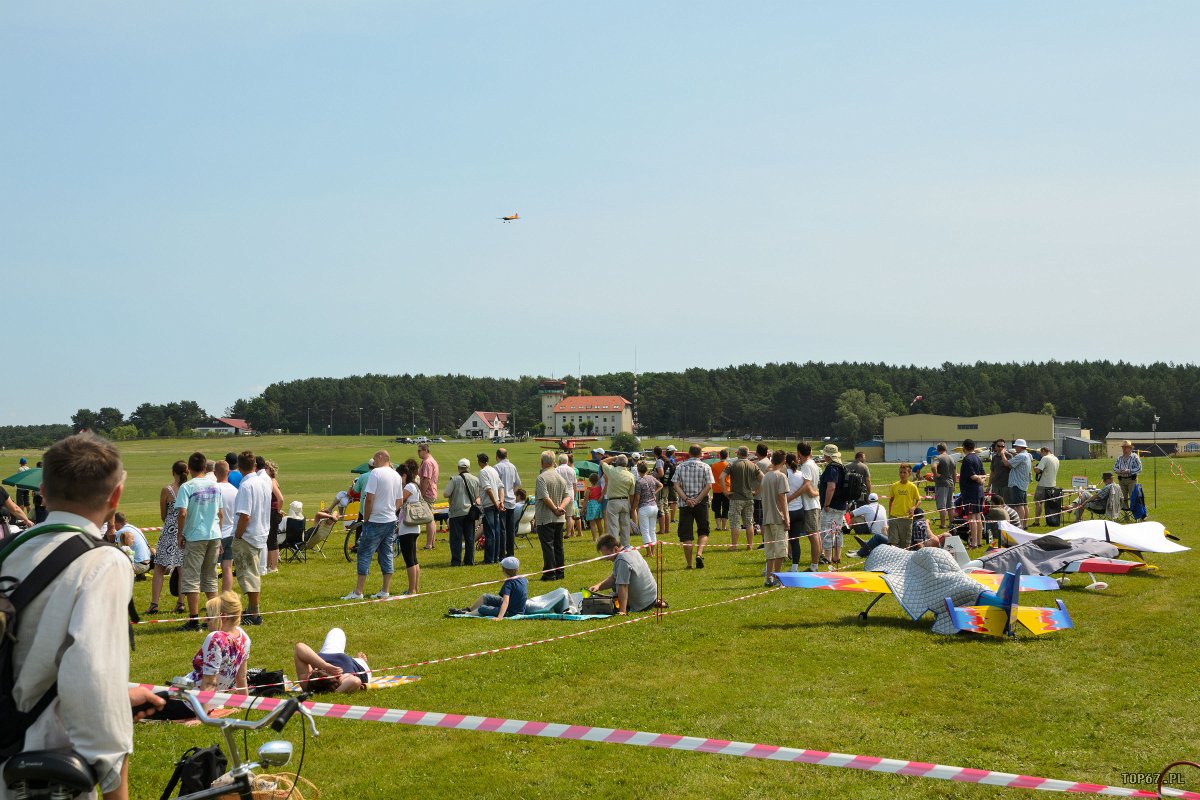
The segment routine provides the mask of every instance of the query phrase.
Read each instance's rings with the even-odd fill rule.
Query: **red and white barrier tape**
[[[1160,794],[1148,790],[1064,780],[923,762],[707,738],[590,726],[377,707],[305,702],[305,706],[317,717],[358,720],[437,728],[509,734],[675,750],[789,762],[995,786],[1058,792],[1156,799]],[[228,707],[269,711],[282,703],[280,699],[200,691],[194,693],[203,703],[215,703]],[[1163,796],[1200,800],[1200,793],[1163,788]],[[162,691],[165,687],[143,685],[153,691]]]

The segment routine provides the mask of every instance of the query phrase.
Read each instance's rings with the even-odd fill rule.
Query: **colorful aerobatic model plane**
[[[505,223],[508,223],[519,219],[519,213],[515,212],[513,214],[508,216],[504,216],[497,218]]]
[[[853,571],[832,573],[792,572],[774,573],[783,587],[874,593],[878,595],[858,617],[864,620],[877,602],[887,595],[893,595],[914,622],[931,610],[935,615],[934,632],[948,634],[965,630],[997,636],[1013,634],[1013,624],[1019,623],[1036,635],[1072,627],[1073,622],[1060,600],[1055,608],[1021,608],[1016,599],[1017,591],[1041,591],[1059,589],[1059,583],[1052,577],[1023,575],[1020,564],[1010,573],[964,572],[958,566],[949,552],[935,548],[923,548],[914,552],[887,546],[878,548],[869,556],[867,565],[872,571]]]

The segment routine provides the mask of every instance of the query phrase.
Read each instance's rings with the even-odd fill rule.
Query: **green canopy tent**
[[[40,468],[32,468],[15,474],[4,479],[0,483],[20,489],[38,491],[42,481],[42,476],[43,470]]]

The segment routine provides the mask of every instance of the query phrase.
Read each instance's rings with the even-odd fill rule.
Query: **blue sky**
[[[9,348],[10,380],[0,424],[66,421],[76,408],[194,399],[213,413],[279,379],[371,373],[561,374],[613,370],[653,370],[787,360],[861,360],[929,364],[951,361],[1100,358],[1196,362],[1192,303],[1200,213],[1199,3],[1060,3],[189,2],[4,4],[0,9],[0,254],[9,333],[27,332],[24,349]],[[523,220],[505,225],[494,218],[516,210]]]

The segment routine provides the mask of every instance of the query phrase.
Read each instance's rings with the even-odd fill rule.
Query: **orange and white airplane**
[[[518,220],[519,218],[519,213],[515,212],[510,216],[503,216],[496,219],[499,219],[506,223]]]

